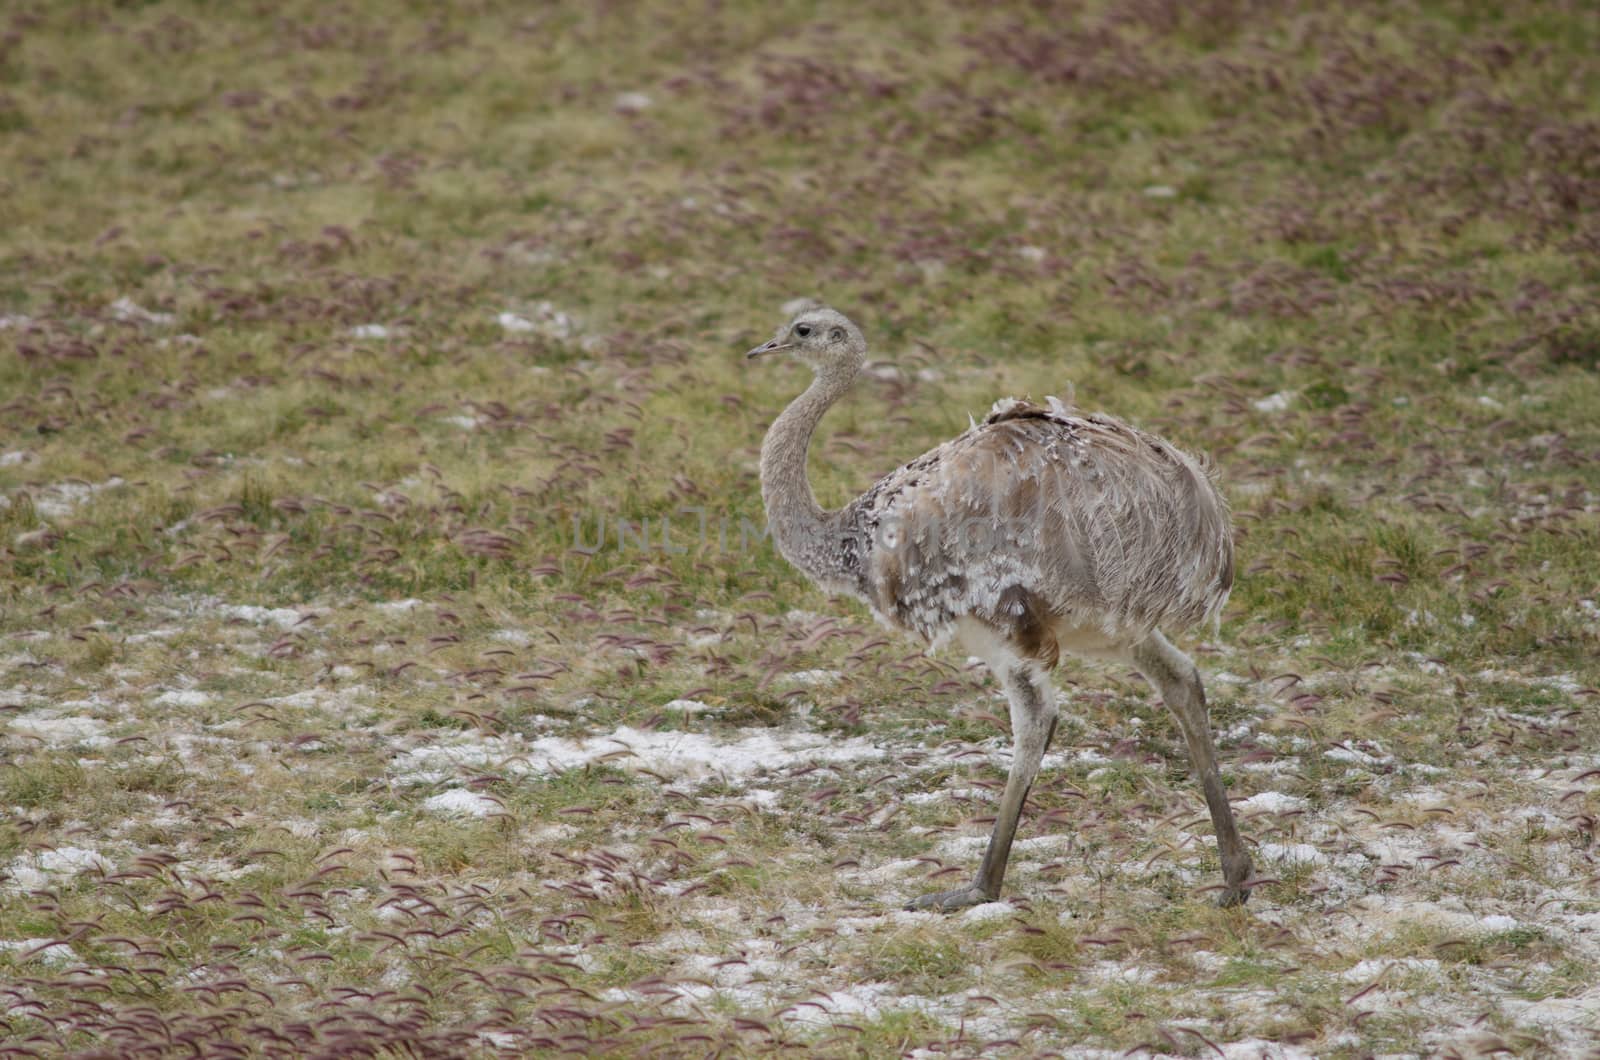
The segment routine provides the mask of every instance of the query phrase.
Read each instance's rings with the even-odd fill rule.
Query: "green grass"
[[[1600,19],[1581,5],[1118,5],[874,8],[825,2],[691,6],[303,4],[258,9],[165,1],[34,5],[0,25],[0,848],[0,1038],[19,1056],[98,1048],[155,1056],[186,1035],[203,1051],[544,1055],[1148,1051],[1207,1056],[1210,1044],[1284,1042],[1320,1056],[1593,1050],[1595,954],[1571,919],[1593,913],[1600,463],[1600,196]],[[1009,394],[1069,394],[1210,455],[1236,512],[1240,577],[1219,632],[1193,635],[1233,796],[1275,791],[1303,803],[1246,816],[1264,882],[1243,916],[1209,907],[1217,860],[1178,735],[1142,684],[1119,668],[1068,663],[1058,675],[1068,711],[1013,856],[1004,916],[931,920],[893,911],[972,872],[1004,769],[1004,706],[984,672],[897,638],[808,585],[765,540],[755,465],[763,430],[804,380],[800,367],[740,358],[797,296],[821,296],[862,323],[879,366],[829,417],[813,448],[815,492],[833,506]],[[701,766],[606,741],[622,737],[716,750]],[[1411,958],[1363,996],[1351,966]],[[816,737],[860,756],[828,764],[793,749]]]

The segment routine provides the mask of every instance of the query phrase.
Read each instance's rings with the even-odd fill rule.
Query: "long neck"
[[[824,414],[853,381],[855,370],[819,373],[809,388],[790,403],[768,430],[762,446],[760,468],[763,500],[772,537],[783,555],[814,580],[831,575],[827,533],[829,516],[817,502],[807,476],[807,455],[812,434]]]

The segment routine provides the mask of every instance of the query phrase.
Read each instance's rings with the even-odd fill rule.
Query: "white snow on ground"
[[[112,863],[94,850],[73,846],[63,846],[19,856],[11,861],[4,870],[11,877],[3,886],[16,890],[35,890],[51,886],[58,878],[74,876],[92,870],[111,871]]]
[[[75,956],[69,944],[51,938],[31,938],[19,940],[0,940],[0,953],[10,953],[27,960],[37,960],[46,964],[59,965],[69,963]]]
[[[1325,751],[1323,756],[1329,760],[1343,762],[1354,765],[1365,766],[1388,764],[1393,761],[1391,757],[1384,755],[1375,755],[1359,749],[1342,746],[1336,746]]]
[[[388,338],[391,334],[390,328],[381,324],[371,323],[352,327],[349,332],[352,337],[358,338],[381,339]]]
[[[492,763],[500,770],[516,774],[547,774],[603,761],[625,769],[646,770],[667,777],[700,781],[715,777],[735,781],[802,764],[848,762],[883,759],[885,750],[860,737],[838,740],[822,734],[751,728],[741,729],[733,740],[721,740],[698,733],[651,731],[622,726],[610,734],[576,739],[549,736],[527,741],[518,734],[480,738],[474,733],[463,733],[453,742],[435,743],[401,753],[391,762],[391,771],[401,783],[432,783],[444,778],[445,771],[462,766],[478,768]]]
[[[1230,1043],[1221,1043],[1218,1047],[1224,1060],[1313,1060],[1314,1054],[1298,1046],[1288,1045],[1252,1038]]]
[[[485,817],[498,812],[503,812],[503,806],[495,800],[486,796],[461,789],[453,789],[433,796],[424,801],[423,808],[431,812],[447,816],[462,816]]]
[[[509,333],[539,333],[553,339],[564,340],[573,337],[577,330],[577,325],[573,317],[546,300],[533,305],[526,313],[501,312],[496,319],[502,329]]]
[[[102,483],[61,482],[29,490],[34,510],[41,517],[52,519],[63,517],[98,493],[123,485],[125,481],[120,477],[114,476]],[[0,508],[9,507],[12,502],[10,497],[0,497]]]
[[[1305,810],[1309,807],[1305,799],[1269,790],[1234,803],[1235,811],[1240,814],[1259,813],[1285,813]]]
[[[1402,975],[1419,973],[1438,974],[1441,969],[1441,962],[1431,958],[1392,958],[1363,960],[1341,973],[1341,978],[1354,983],[1365,983],[1377,979],[1381,974],[1392,978]]]
[[[1290,406],[1295,396],[1292,391],[1284,391],[1275,393],[1266,397],[1251,401],[1252,405],[1259,411],[1270,413],[1285,412]]]
[[[995,920],[1006,918],[1015,915],[1015,909],[1010,903],[1003,901],[995,901],[973,906],[961,913],[960,918],[963,922],[974,924],[984,923]]]
[[[153,700],[154,704],[187,707],[197,707],[204,706],[211,702],[211,695],[205,692],[196,690],[171,690],[161,694]]]
[[[1536,1001],[1508,998],[1501,1001],[1507,1011],[1517,1019],[1552,1028],[1568,1028],[1578,1031],[1591,1031],[1600,1020],[1600,987],[1593,987],[1579,996],[1568,998],[1551,997]]]
[[[1347,996],[1368,987],[1355,1007],[1386,1014],[1409,1008],[1461,1038],[1486,1004],[1502,1017],[1547,1031],[1552,1048],[1577,1049],[1600,1023],[1600,988],[1564,987],[1577,996],[1527,1000],[1486,972],[1432,959],[1372,956],[1389,936],[1411,950],[1419,923],[1450,939],[1475,939],[1531,927],[1578,954],[1600,954],[1600,929],[1585,851],[1570,848],[1568,811],[1588,803],[1560,798],[1600,763],[1597,754],[1572,754],[1556,769],[1502,766],[1495,778],[1518,801],[1478,814],[1479,786],[1456,781],[1450,770],[1397,768],[1357,796],[1342,796],[1297,777],[1281,782],[1312,800],[1270,789],[1235,802],[1263,875],[1289,875],[1284,866],[1307,867],[1316,886],[1304,907],[1274,906],[1272,889],[1261,891],[1246,915],[1265,926],[1306,911],[1340,959],[1317,961],[1294,974]],[[1217,881],[1202,865],[1215,841],[1189,832],[1183,815],[1138,825],[1141,836],[1174,852],[1155,863],[1126,853],[1081,866],[1071,824],[1058,821],[1018,840],[1005,899],[949,916],[893,909],[904,897],[953,883],[927,880],[929,861],[851,848],[882,825],[878,817],[826,823],[847,848],[817,851],[795,871],[820,872],[840,853],[859,862],[832,870],[848,882],[849,912],[763,893],[712,894],[699,871],[670,880],[676,925],[643,945],[688,982],[667,1011],[733,1010],[812,1028],[862,1022],[898,1011],[925,1015],[976,1040],[1023,1037],[1029,1011],[1060,1011],[1065,994],[1040,993],[1004,961],[983,970],[979,988],[915,993],[909,980],[859,983],[863,956],[905,939],[970,940],[1008,932],[1029,898],[1062,897],[1061,924],[1085,933],[1142,913],[1154,896],[1152,881],[1200,889]],[[938,784],[890,783],[885,808],[903,811],[890,827],[927,836],[914,851],[935,854],[967,880],[987,844],[987,834],[955,834],[913,806],[972,799],[955,814],[991,812],[998,788],[974,786],[976,771],[1003,770],[1011,758],[1006,737],[923,746],[902,736],[872,740],[782,728],[731,728],[697,721],[708,733],[618,728],[600,735],[565,737],[435,730],[397,734],[362,728],[362,739],[393,739],[388,775],[398,783],[453,782],[486,769],[512,776],[536,775],[603,762],[624,770],[648,770],[674,782],[665,792],[682,796],[700,779],[726,778],[730,790],[673,807],[729,817],[739,805],[813,813],[805,797],[819,782],[893,759],[897,778],[937,769]],[[1263,1034],[1291,1012],[1276,992],[1178,980],[1172,963],[1109,959],[1088,948],[1071,984],[1073,997],[1186,990],[1230,1016],[1184,1021],[1218,1045],[1214,1051],[1190,1041],[1195,1054],[1304,1060],[1311,1052],[1241,1035]],[[14,748],[28,738],[54,746],[109,743],[108,726],[125,735],[148,704],[204,706],[212,696],[128,677],[110,693],[71,690],[45,699],[20,672],[14,698],[32,710],[0,723]],[[221,740],[215,729],[160,734],[161,755],[179,754],[190,773],[233,768],[240,753],[272,755],[271,734],[241,726]],[[7,892],[61,888],[76,875],[109,869],[108,856],[74,845],[0,860]],[[1485,893],[1476,880],[1498,870],[1496,845],[1534,825],[1553,837],[1532,855],[1549,887]],[[275,636],[275,629],[309,628],[301,611],[207,600],[188,612],[238,619],[260,629],[233,629],[229,637]],[[406,842],[383,823],[341,831],[314,815],[271,822],[296,837],[377,849]],[[355,683],[362,671],[344,665],[337,690],[314,686],[309,676],[252,691],[251,697],[304,709],[367,691]],[[500,816],[501,802],[468,788],[418,791],[423,812],[463,821]],[[1097,748],[1062,743],[1046,770],[1111,766],[1165,776],[1163,766],[1109,758],[1109,741],[1096,733]],[[518,842],[534,849],[587,850],[598,841],[580,826],[521,820]],[[642,838],[626,822],[597,842],[622,859],[650,864]],[[181,861],[185,875],[224,880],[248,872],[222,857]],[[140,825],[192,829],[199,811],[177,805],[134,817]],[[1360,738],[1331,756],[1358,766],[1396,760],[1375,742]],[[405,622],[426,617],[434,605],[404,599],[382,606]],[[408,924],[423,907],[395,903],[373,910],[378,920]],[[1189,955],[1207,980],[1235,958],[1199,950]],[[1318,753],[1305,739],[1261,733],[1263,744],[1302,753]],[[0,959],[12,960],[51,939],[0,940]],[[620,1003],[657,1005],[658,996],[618,988],[603,995]],[[28,958],[53,963],[79,960],[69,946],[56,944]],[[688,824],[683,847],[695,852],[718,828]],[[543,635],[536,631],[489,635],[501,645],[525,647]],[[130,829],[105,851],[122,865],[131,858]],[[572,961],[589,971],[605,967],[601,957],[574,949]],[[696,699],[664,704],[691,716],[714,708]],[[1339,1032],[1315,1042],[1322,1056],[1344,1047]],[[1403,875],[1379,893],[1373,883],[1390,866]],[[840,768],[807,776],[786,775],[815,762]],[[33,669],[40,661],[24,652],[9,665]],[[142,635],[155,644],[175,631],[153,629]],[[1427,1052],[1441,1052],[1454,1039],[1435,1037]],[[390,868],[408,872],[414,861],[396,857]],[[1174,785],[1188,801],[1197,798],[1191,785]],[[702,868],[715,873],[715,846]],[[564,868],[548,884],[571,879]]]
[[[1257,852],[1263,861],[1274,862],[1285,862],[1292,865],[1304,864],[1321,865],[1328,863],[1328,857],[1315,847],[1308,844],[1292,844],[1288,845],[1269,842],[1259,844]]]
[[[49,716],[29,715],[12,719],[8,727],[13,733],[42,740],[49,747],[61,747],[81,744],[97,748],[108,745],[112,741],[104,735],[106,724],[98,719],[81,716]]]
[[[223,605],[217,609],[221,614],[255,624],[273,624],[285,629],[293,628],[306,617],[293,608],[268,608],[251,605]]]
[[[781,681],[807,687],[832,685],[838,682],[842,676],[838,671],[821,669],[814,669],[794,672],[782,676]]]
[[[947,799],[961,799],[993,801],[997,798],[996,793],[977,788],[961,788],[939,789],[905,795],[903,802],[914,805],[932,804]]]
[[[133,323],[161,325],[171,325],[176,317],[172,313],[150,311],[139,305],[127,296],[121,296],[110,305],[111,312],[118,320]]]
[[[533,322],[521,316],[508,312],[504,312],[498,315],[497,321],[505,331],[514,333],[523,332],[531,332],[536,330]]]
[[[1368,894],[1351,903],[1352,909],[1359,909],[1371,928],[1384,921],[1399,926],[1429,924],[1442,930],[1459,933],[1466,936],[1479,936],[1509,931],[1519,926],[1519,920],[1502,914],[1480,915],[1447,907],[1443,904],[1422,900],[1399,899],[1379,894]]]
[[[828,1027],[843,1019],[850,1021],[875,1018],[898,1009],[926,1012],[935,1005],[930,999],[921,996],[897,994],[893,985],[884,983],[865,983],[824,992],[789,1007],[779,1015],[784,1023],[802,1027]]]

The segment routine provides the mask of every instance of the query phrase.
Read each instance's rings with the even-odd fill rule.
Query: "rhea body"
[[[951,911],[998,898],[1021,810],[1054,731],[1059,710],[1049,674],[1063,652],[1126,661],[1146,676],[1176,717],[1214,824],[1224,876],[1221,904],[1245,902],[1251,868],[1218,770],[1200,675],[1193,662],[1163,636],[1218,617],[1233,583],[1233,542],[1227,506],[1203,466],[1171,444],[1103,414],[1083,415],[1051,398],[1044,406],[1008,398],[997,403],[983,422],[890,473],[840,510],[822,510],[808,482],[807,455],[813,431],[832,404],[849,388],[865,361],[867,342],[854,322],[826,306],[805,309],[747,357],[787,352],[813,369],[814,381],[773,423],[762,444],[760,472],[769,529],[781,555],[827,592],[858,597],[885,623],[939,646],[953,639],[985,663],[1007,694],[1014,745],[1012,764],[984,859],[971,885],[918,898],[909,907]]]

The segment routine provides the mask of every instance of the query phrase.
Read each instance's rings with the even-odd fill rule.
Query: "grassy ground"
[[[1600,15],[1590,3],[1211,3],[412,5],[33,3],[0,13],[0,986],[0,1055],[711,1054],[915,1055],[1157,1053],[1238,1057],[1591,1052],[1600,1047],[1600,723],[1600,470]],[[1242,575],[1219,635],[1197,641],[1227,773],[1265,883],[1244,913],[1214,910],[1215,848],[1174,727],[1134,674],[1068,665],[1066,719],[1026,815],[1005,902],[946,919],[894,909],[973,870],[1007,760],[1001,701],[982,670],[881,633],[855,605],[822,599],[764,541],[754,461],[763,428],[804,381],[798,366],[742,362],[792,298],[815,294],[854,314],[874,341],[874,369],[826,423],[812,469],[822,501],[834,504],[1009,394],[1067,393],[1213,455],[1238,516]]]

